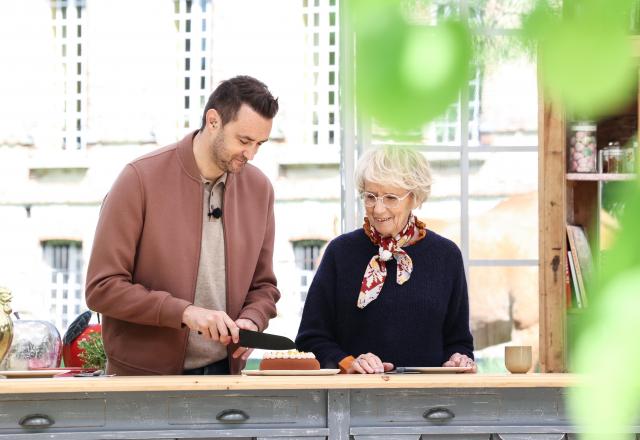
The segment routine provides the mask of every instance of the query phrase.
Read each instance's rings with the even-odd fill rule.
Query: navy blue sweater
[[[386,262],[387,277],[380,295],[363,309],[359,309],[356,304],[363,276],[368,263],[379,248],[371,242],[362,229],[338,236],[328,245],[308,293],[296,341],[297,348],[302,351],[313,352],[323,368],[334,368],[346,356],[371,352],[396,366],[441,366],[454,353],[458,352],[473,358],[473,340],[469,327],[468,293],[461,253],[453,242],[431,231],[421,241],[403,248],[413,260],[413,271],[409,280],[402,285],[396,283],[397,266],[395,259]]]

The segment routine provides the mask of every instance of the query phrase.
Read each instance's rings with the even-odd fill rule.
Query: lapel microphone
[[[216,219],[217,219],[221,218],[222,214],[222,212],[221,208],[217,207],[215,208],[210,210],[207,215],[209,215],[208,216],[210,220],[212,216],[213,217]]]

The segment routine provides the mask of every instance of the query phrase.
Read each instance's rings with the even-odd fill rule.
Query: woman
[[[356,171],[356,183],[367,211],[363,228],[339,236],[328,245],[308,293],[296,342],[299,350],[313,352],[325,369],[339,367],[343,373],[381,373],[399,366],[469,366],[468,372],[477,372],[473,358],[473,340],[469,327],[469,313],[467,289],[461,252],[454,243],[427,229],[412,213],[430,195],[431,177],[428,163],[422,154],[411,149],[395,147],[367,151],[359,161]]]

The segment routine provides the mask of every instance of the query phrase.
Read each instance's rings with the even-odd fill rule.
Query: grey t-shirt
[[[202,232],[201,250],[198,271],[194,305],[213,310],[226,311],[226,284],[224,239],[222,218],[209,217],[208,213],[216,208],[222,208],[222,202],[227,175],[225,172],[216,182],[204,181],[203,225]],[[198,368],[223,359],[227,357],[226,347],[220,343],[208,339],[194,331],[190,331],[184,364],[184,369]]]

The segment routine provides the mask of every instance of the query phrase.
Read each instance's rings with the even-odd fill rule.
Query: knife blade
[[[239,329],[239,345],[243,347],[264,349],[273,350],[282,350],[295,349],[296,347],[294,342],[287,337],[254,331],[249,330]]]

